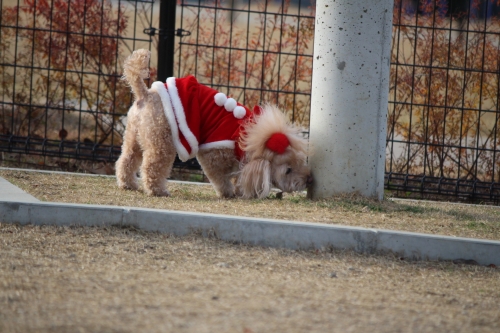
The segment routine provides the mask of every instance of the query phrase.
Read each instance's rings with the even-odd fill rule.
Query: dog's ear
[[[251,161],[243,166],[238,178],[237,186],[243,198],[264,198],[268,196],[271,189],[271,165],[269,161],[264,159],[257,159]]]

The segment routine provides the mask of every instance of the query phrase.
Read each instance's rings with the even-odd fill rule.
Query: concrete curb
[[[225,241],[280,248],[303,249],[324,249],[329,248],[353,250],[362,253],[392,252],[404,258],[419,260],[449,260],[462,259],[473,260],[482,265],[492,264],[500,266],[500,241],[460,238],[404,232],[340,226],[315,223],[306,223],[210,214],[203,214],[175,211],[126,207],[56,203],[0,201],[0,222],[41,225],[115,226],[132,226],[142,230],[166,233],[182,236],[194,231],[200,231],[205,235],[214,235],[218,238]]]
[[[0,200],[5,201],[13,201],[32,202],[36,202],[40,201],[33,196],[22,190],[1,177],[0,178],[0,187],[1,191],[0,196]]]

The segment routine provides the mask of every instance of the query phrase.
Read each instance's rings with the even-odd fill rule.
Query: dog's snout
[[[309,175],[306,180],[306,184],[309,186],[310,185],[312,185],[313,181],[313,177],[310,175]]]

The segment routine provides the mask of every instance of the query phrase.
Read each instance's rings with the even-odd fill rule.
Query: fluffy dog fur
[[[236,159],[234,149],[225,148],[213,149],[201,149],[196,156],[205,173],[220,197],[227,198],[238,196],[245,198],[262,198],[268,196],[273,185],[285,192],[302,191],[312,182],[310,171],[306,164],[307,154],[307,141],[300,136],[299,130],[288,123],[283,113],[274,106],[264,104],[261,114],[246,122],[245,129],[239,143],[245,155],[241,162]],[[127,126],[122,149],[122,153],[116,164],[116,174],[119,187],[124,189],[139,190],[137,175],[140,168],[143,190],[149,195],[168,196],[167,183],[176,154],[170,127],[164,112],[162,103],[158,94],[154,91],[148,89],[143,80],[149,76],[149,50],[137,50],[124,62],[124,77],[135,96],[135,101],[128,113]],[[284,133],[291,143],[283,154],[279,154],[266,148],[266,142],[273,133]]]

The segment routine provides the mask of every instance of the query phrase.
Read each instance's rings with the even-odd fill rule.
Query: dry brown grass
[[[448,203],[400,201],[387,200],[379,202],[353,197],[340,197],[323,200],[312,201],[306,198],[304,194],[284,195],[282,201],[273,197],[262,200],[218,200],[211,186],[202,186],[170,183],[170,191],[173,197],[165,198],[149,197],[140,192],[127,191],[118,189],[115,178],[74,175],[66,175],[16,171],[0,170],[0,175],[39,199],[44,201],[141,207],[235,215],[242,216],[348,225],[372,228],[397,230],[476,238],[500,240],[500,208],[489,206],[452,204]]]
[[[335,332],[500,332],[500,271],[493,268],[457,265],[447,262],[405,262],[389,256],[369,256],[346,252],[311,252],[269,249],[230,244],[193,235],[181,238],[129,229],[40,226],[19,226],[0,223],[0,332],[18,332]],[[48,192],[56,192],[56,188],[49,188]]]

